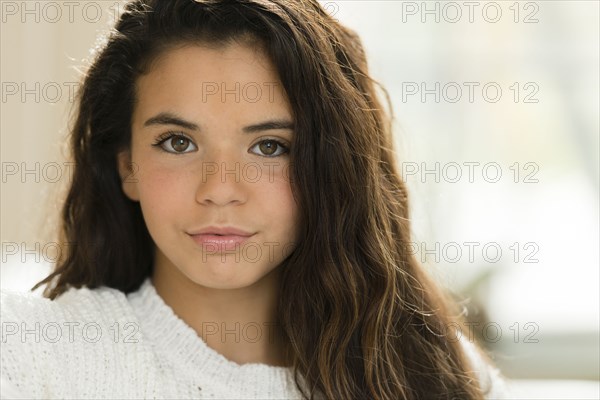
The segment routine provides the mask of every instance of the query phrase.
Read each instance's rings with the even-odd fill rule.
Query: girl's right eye
[[[196,145],[187,137],[181,134],[173,133],[170,132],[165,135],[158,137],[156,141],[153,145],[161,148],[165,151],[175,154],[182,154],[192,152],[197,150]]]

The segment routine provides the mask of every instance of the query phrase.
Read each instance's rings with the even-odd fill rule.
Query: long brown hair
[[[282,264],[278,317],[285,334],[295,374],[299,372],[307,380],[311,398],[318,392],[332,399],[483,399],[482,394],[461,343],[448,337],[447,328],[461,319],[457,304],[435,284],[407,248],[410,241],[409,211],[406,187],[398,172],[391,135],[392,112],[384,109],[377,91],[389,96],[369,75],[364,51],[357,35],[331,18],[315,0],[136,0],[129,2],[105,45],[99,52],[88,71],[78,97],[78,108],[69,143],[76,167],[62,213],[61,240],[68,243],[53,272],[32,289],[46,283],[44,295],[52,300],[71,287],[113,287],[127,294],[137,289],[153,269],[153,245],[139,206],[124,195],[117,167],[117,153],[130,145],[132,111],[135,99],[135,81],[159,54],[174,45],[197,42],[218,45],[248,35],[262,44],[276,67],[295,115],[295,137],[290,151],[292,188],[300,212],[300,243]]]

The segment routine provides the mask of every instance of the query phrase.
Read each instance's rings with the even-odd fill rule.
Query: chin
[[[248,264],[231,262],[222,262],[219,260],[215,262],[209,261],[201,264],[191,270],[181,271],[193,282],[204,287],[216,289],[237,289],[247,287],[252,285],[263,278],[269,273],[266,271],[262,274],[258,274],[258,271],[252,271],[252,268],[256,268],[256,264]]]

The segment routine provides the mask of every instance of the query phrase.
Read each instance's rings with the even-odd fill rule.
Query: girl
[[[3,293],[2,394],[36,398],[207,398],[464,399],[499,398],[502,379],[473,343],[460,339],[451,327],[461,322],[459,309],[432,281],[405,246],[410,242],[407,194],[394,158],[390,122],[378,97],[358,36],[329,17],[315,0],[135,0],[129,3],[109,39],[87,72],[78,100],[78,111],[70,142],[76,168],[62,213],[63,253],[54,271],[32,289],[45,284],[44,298]]]

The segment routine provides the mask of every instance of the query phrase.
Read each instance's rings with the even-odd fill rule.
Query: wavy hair
[[[53,300],[69,288],[109,286],[126,293],[136,290],[153,271],[153,245],[138,203],[130,201],[123,193],[117,167],[117,153],[130,145],[136,79],[150,68],[152,61],[173,46],[200,43],[218,46],[247,36],[264,46],[278,73],[294,113],[296,134],[290,151],[292,190],[300,211],[300,242],[280,267],[282,271],[277,312],[298,387],[311,400],[318,392],[330,399],[480,399],[484,398],[461,342],[450,340],[446,328],[462,320],[457,303],[434,282],[407,248],[410,241],[409,208],[405,183],[400,178],[394,154],[391,129],[392,113],[383,108],[377,89],[381,89],[389,106],[389,96],[369,75],[365,54],[359,36],[330,17],[316,0],[131,0],[87,71],[78,98],[76,117],[70,136],[70,150],[76,166],[62,212],[60,238],[67,244],[52,273],[33,287],[47,284],[43,295]],[[298,385],[298,372],[307,380],[309,394]]]

